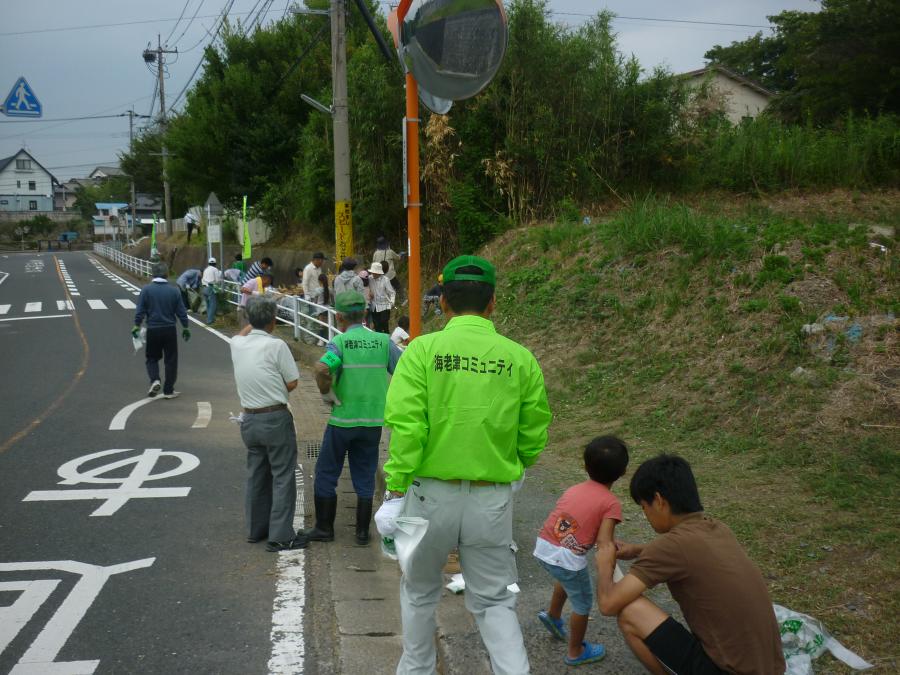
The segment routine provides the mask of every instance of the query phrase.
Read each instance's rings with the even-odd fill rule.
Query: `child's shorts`
[[[574,612],[584,616],[588,616],[592,607],[593,595],[590,575],[587,567],[574,571],[548,563],[538,558],[538,561],[556,581],[558,581],[566,592]]]

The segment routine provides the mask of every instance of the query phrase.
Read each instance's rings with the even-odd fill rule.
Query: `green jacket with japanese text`
[[[444,479],[480,480],[507,483],[518,480],[526,467],[534,463],[546,444],[548,427],[551,419],[542,372],[535,358],[526,348],[496,332],[492,322],[478,316],[465,315],[452,318],[442,331],[419,337],[412,341],[398,364],[388,391],[384,421],[391,430],[389,458],[384,468],[389,490],[405,491],[416,476]]]

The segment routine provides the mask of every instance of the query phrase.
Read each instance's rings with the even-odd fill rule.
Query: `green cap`
[[[483,258],[472,255],[462,255],[450,261],[443,269],[443,283],[455,281],[473,281],[485,283],[495,287],[496,275],[495,267],[490,262]],[[477,268],[479,272],[473,272],[457,273],[457,269],[471,267]]]
[[[335,309],[339,312],[352,312],[365,310],[366,305],[366,301],[363,295],[357,291],[345,291],[336,295],[335,302]]]

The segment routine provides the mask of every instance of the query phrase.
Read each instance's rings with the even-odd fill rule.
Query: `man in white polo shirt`
[[[222,279],[221,273],[217,267],[217,260],[212,256],[208,261],[208,265],[204,271],[202,276],[202,280],[203,291],[206,298],[207,314],[207,325],[212,324],[215,320],[217,305],[217,291]]]
[[[248,469],[245,506],[249,543],[268,540],[267,550],[272,552],[302,548],[307,545],[306,537],[293,529],[296,495],[295,471],[297,462],[297,445],[292,415],[287,407],[288,395],[298,384],[299,373],[292,355],[285,342],[271,335],[276,323],[276,302],[260,295],[247,298],[245,309],[249,324],[231,340],[230,346],[236,384],[244,415],[241,425],[241,437],[248,450]]]

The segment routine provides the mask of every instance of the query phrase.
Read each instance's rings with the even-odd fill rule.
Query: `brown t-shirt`
[[[723,670],[742,675],[782,675],[785,671],[780,634],[767,588],[760,571],[750,559],[727,526],[701,513],[689,515],[675,527],[646,545],[629,571],[649,588],[664,582],[681,608],[690,629],[700,641],[708,656]]]

